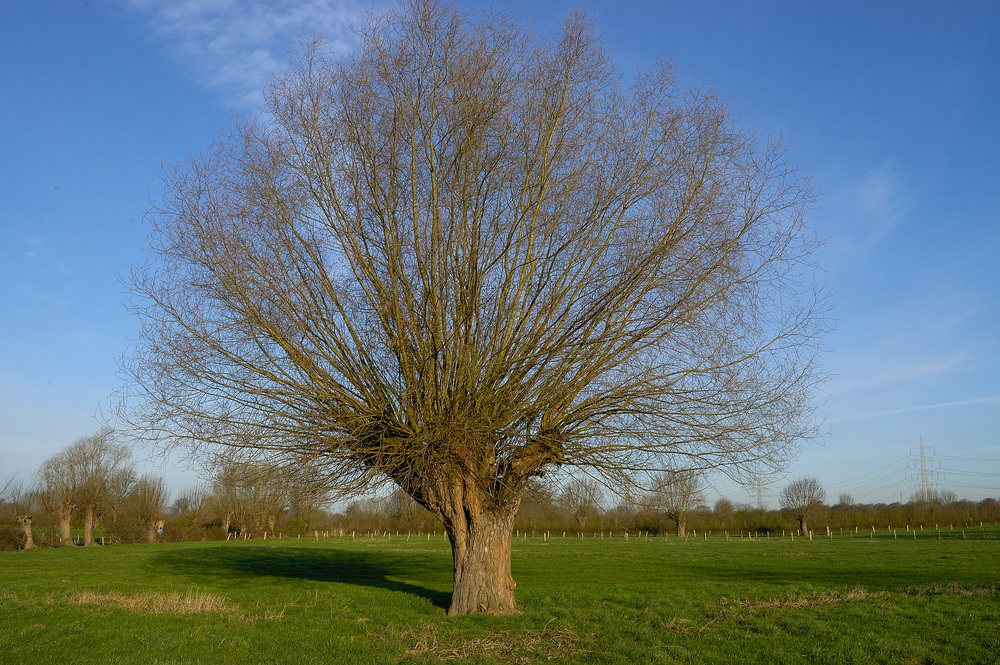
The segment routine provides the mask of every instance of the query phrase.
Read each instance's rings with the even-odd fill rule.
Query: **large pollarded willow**
[[[722,104],[709,94],[680,91],[663,62],[623,86],[591,25],[575,14],[554,37],[539,37],[501,14],[467,17],[438,2],[417,2],[364,24],[355,52],[329,58],[319,44],[307,45],[291,70],[269,88],[267,121],[239,120],[211,151],[168,174],[166,200],[153,215],[153,261],[134,272],[135,307],[144,323],[136,353],[127,365],[133,388],[129,418],[151,437],[233,447],[319,472],[329,486],[357,492],[390,480],[443,521],[453,547],[455,587],[450,613],[515,610],[510,564],[510,530],[527,480],[561,465],[591,467],[618,484],[662,468],[779,464],[800,436],[809,435],[816,340],[823,321],[807,276],[812,243],[802,224],[810,190],[776,148],[735,129]]]

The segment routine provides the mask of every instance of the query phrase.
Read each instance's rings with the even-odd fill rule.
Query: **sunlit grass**
[[[514,544],[512,562],[522,614],[502,617],[446,617],[451,583],[450,549],[443,538],[343,539],[219,542],[56,549],[0,553],[0,663],[37,661],[142,663],[415,662],[743,662],[993,662],[1000,645],[1000,540],[849,538],[827,539],[687,539],[521,539]]]

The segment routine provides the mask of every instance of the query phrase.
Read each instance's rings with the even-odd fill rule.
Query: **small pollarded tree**
[[[23,533],[23,539],[22,550],[35,549],[32,527],[33,515],[38,503],[38,495],[34,488],[17,479],[12,477],[5,484],[0,492],[0,497],[8,501],[13,511],[14,517]]]
[[[652,492],[647,504],[654,512],[665,516],[674,522],[676,535],[683,538],[686,534],[686,523],[689,513],[705,502],[705,490],[703,484],[702,473],[696,470],[673,470],[655,475]]]
[[[571,479],[563,488],[559,496],[559,504],[576,519],[579,532],[584,532],[589,518],[600,510],[602,498],[602,491],[597,482],[591,479]]]
[[[105,511],[117,511],[128,494],[135,479],[131,448],[117,441],[114,431],[109,428],[103,428],[94,434],[80,439],[64,450],[64,459],[74,479],[78,509],[83,511],[83,538],[85,546],[95,546],[94,533]]]
[[[214,493],[224,517],[224,529],[228,530],[230,522],[234,522],[241,533],[257,532],[275,535],[277,522],[286,510],[289,504],[293,473],[277,465],[260,462],[220,458],[219,467],[213,482]]]
[[[808,518],[822,505],[826,495],[825,490],[815,477],[806,477],[794,481],[788,484],[781,492],[779,500],[781,507],[791,513],[797,520],[799,524],[799,535],[807,536],[809,532],[808,527]]]
[[[151,439],[252,451],[266,463],[318,470],[325,485],[350,495],[394,483],[442,522],[452,544],[454,588],[449,614],[516,611],[510,560],[512,527],[529,480],[568,466],[585,467],[623,493],[653,472],[674,466],[721,467],[729,473],[782,464],[801,437],[811,435],[818,338],[825,322],[812,277],[813,238],[804,224],[812,193],[779,142],[763,142],[736,126],[725,105],[709,92],[682,90],[664,61],[624,83],[591,23],[574,13],[559,30],[538,35],[503,11],[469,15],[437,0],[410,0],[360,24],[357,47],[342,56],[329,56],[320,43],[307,44],[286,74],[267,89],[267,120],[239,119],[212,149],[167,174],[165,200],[152,214],[152,261],[132,273],[134,311],[141,317],[141,337],[123,371],[129,376],[122,417]]]
[[[133,485],[127,497],[128,510],[138,518],[146,530],[147,543],[155,543],[159,529],[163,526],[162,517],[166,509],[166,503],[169,497],[169,493],[164,479],[159,476],[143,475]]]
[[[44,461],[36,473],[39,500],[46,511],[54,516],[59,526],[60,546],[74,546],[71,533],[71,519],[80,499],[80,493],[78,479],[69,460],[65,448]]]
[[[215,500],[210,487],[202,482],[188,487],[177,497],[169,509],[180,518],[181,526],[201,527],[207,514],[213,507]]]

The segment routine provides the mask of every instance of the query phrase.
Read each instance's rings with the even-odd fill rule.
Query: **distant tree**
[[[723,497],[715,501],[713,511],[720,526],[724,529],[728,527],[729,523],[736,511],[736,508],[730,499]]]
[[[85,546],[95,546],[94,532],[106,510],[117,510],[127,495],[135,478],[130,448],[117,442],[114,431],[109,428],[103,428],[94,434],[80,439],[65,449],[65,460],[74,479],[78,508],[83,511],[83,537]]]
[[[649,505],[657,513],[665,516],[674,522],[676,536],[681,537],[686,536],[686,524],[688,516],[696,507],[704,503],[705,499],[705,493],[702,482],[703,478],[701,472],[694,470],[676,470],[662,473],[655,477],[653,490],[649,499]]]
[[[826,495],[825,490],[815,477],[807,477],[793,481],[782,490],[780,497],[780,503],[781,507],[791,513],[799,523],[799,535],[808,535],[808,518],[822,505]]]
[[[135,514],[145,528],[147,542],[152,543],[156,541],[158,531],[163,524],[162,517],[166,509],[166,504],[169,494],[164,479],[158,476],[144,475],[133,485],[127,499],[128,506],[131,512]]]
[[[184,520],[184,526],[200,527],[214,504],[214,498],[210,487],[202,482],[185,488],[172,505],[170,510]]]
[[[657,471],[679,465],[723,466],[728,472],[779,465],[813,429],[815,358],[825,318],[812,279],[813,236],[804,224],[813,193],[780,143],[762,142],[736,125],[725,104],[706,91],[681,89],[666,61],[625,82],[591,22],[574,13],[558,31],[537,33],[502,10],[471,14],[436,0],[408,0],[360,24],[356,48],[334,58],[314,42],[266,92],[267,121],[241,120],[212,149],[167,175],[165,202],[152,216],[152,262],[133,273],[134,311],[141,316],[140,342],[124,369],[132,377],[123,418],[154,440],[252,450],[272,462],[297,468],[320,464],[329,487],[354,495],[392,483],[434,514],[446,529],[452,546],[454,589],[449,614],[516,612],[510,562],[512,529],[529,481],[566,466],[586,467],[623,491]]]
[[[39,499],[45,510],[54,516],[59,526],[60,546],[74,546],[71,533],[71,517],[79,501],[81,493],[78,487],[78,479],[65,449],[44,460],[37,472],[37,483]]]
[[[33,513],[38,501],[38,495],[34,488],[15,478],[10,478],[0,490],[0,497],[8,501],[13,511],[15,519],[22,531],[23,535],[22,549],[26,550],[35,549],[32,528]]]
[[[851,508],[854,504],[854,499],[850,494],[846,493],[841,493],[838,497],[838,504],[843,510],[847,510]]]
[[[220,505],[220,510],[224,515],[224,528],[228,530],[231,519],[243,534],[255,531],[275,534],[277,521],[284,513],[289,503],[290,493],[289,473],[277,466],[261,462],[228,460],[221,462],[214,481],[214,493]]]
[[[576,520],[579,532],[585,532],[586,524],[590,517],[600,510],[602,495],[601,487],[594,481],[590,479],[572,479],[563,488],[559,496],[559,502],[570,515]]]
[[[288,490],[288,509],[296,528],[300,532],[308,532],[331,502],[333,493],[330,488],[324,485],[319,477],[307,471],[290,474]]]

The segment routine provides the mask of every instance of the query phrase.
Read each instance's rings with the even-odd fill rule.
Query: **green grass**
[[[450,552],[443,538],[280,540],[70,548],[0,553],[0,663],[327,663],[439,662],[451,658],[461,662],[908,663],[993,663],[1000,648],[1000,541],[994,537],[962,540],[960,534],[923,532],[917,540],[885,537],[748,540],[703,539],[521,539],[514,543],[513,564],[522,614],[504,617],[446,617],[452,578]]]

